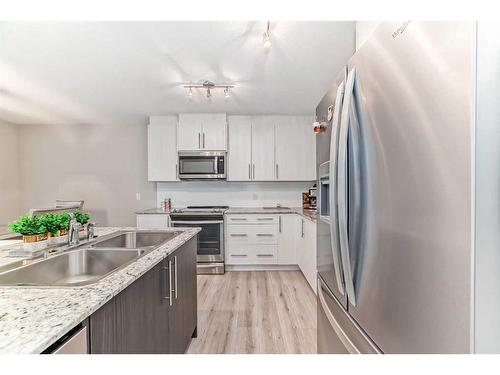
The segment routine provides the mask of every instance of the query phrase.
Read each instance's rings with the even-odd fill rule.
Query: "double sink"
[[[172,232],[158,231],[120,231],[86,243],[74,249],[66,250],[59,254],[50,256],[41,260],[0,273],[0,286],[62,287],[87,285],[92,284],[121,269],[148,253],[169,241],[182,232],[176,231]]]

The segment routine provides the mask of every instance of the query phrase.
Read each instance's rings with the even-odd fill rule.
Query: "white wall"
[[[170,183],[159,183],[157,187],[157,206],[159,207],[163,198],[172,198],[172,203],[173,207],[184,207],[188,205],[226,205],[234,207],[250,207],[273,206],[280,202],[283,206],[294,207],[298,207],[302,205],[301,193],[308,190],[313,183],[309,182],[231,182],[213,181],[209,182],[191,181],[190,182]]]
[[[356,52],[366,40],[369,37],[380,22],[378,21],[357,21],[356,24]]]
[[[23,190],[22,208],[26,211],[34,207],[53,207],[56,199],[85,199],[85,208],[90,211],[98,225],[124,226],[131,225],[135,226],[135,210],[156,206],[156,193],[154,183],[147,182],[147,152],[146,125],[23,125],[19,127],[20,143],[21,179]],[[141,201],[136,201],[136,193],[141,193]]]
[[[3,227],[18,217],[21,213],[20,204],[19,159],[19,137],[18,126],[0,122],[0,227]]]

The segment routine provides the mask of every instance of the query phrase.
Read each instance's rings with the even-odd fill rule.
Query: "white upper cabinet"
[[[226,114],[204,114],[202,118],[202,143],[203,149],[210,150],[226,150],[227,130],[227,125]]]
[[[149,124],[147,128],[148,150],[148,181],[178,181],[177,176],[177,151],[176,142],[177,116],[151,116]]]
[[[233,181],[250,181],[252,178],[252,122],[250,116],[228,116],[228,136],[229,140],[228,149],[228,180]]]
[[[225,114],[209,114],[179,114],[178,133],[178,150],[226,150],[226,131],[227,127]]]
[[[252,180],[257,181],[275,181],[275,176],[274,149],[275,138],[274,123],[275,120],[273,116],[254,116],[252,119]]]
[[[307,116],[277,116],[275,124],[276,135],[275,140],[276,145],[275,150],[276,165],[275,168],[276,180],[283,181],[309,181],[316,180],[316,140],[312,128],[313,117]]]
[[[198,150],[202,148],[202,139],[201,141],[202,133],[202,124],[201,119],[199,114],[179,114],[178,131],[178,144],[177,146],[178,150]]]

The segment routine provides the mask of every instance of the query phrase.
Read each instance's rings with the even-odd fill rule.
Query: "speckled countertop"
[[[306,210],[300,207],[284,208],[274,208],[252,207],[230,207],[224,214],[297,214],[301,216],[314,222],[316,222],[318,216],[317,211],[313,210]]]
[[[79,287],[51,288],[11,287],[0,287],[0,354],[7,353],[40,353],[60,338],[67,332],[85,319],[138,278],[152,268],[166,256],[185,243],[199,232],[199,228],[177,228],[168,230],[183,232],[162,246],[152,251],[131,264],[93,284]],[[123,230],[131,230],[136,228],[97,228],[95,233],[100,236]]]

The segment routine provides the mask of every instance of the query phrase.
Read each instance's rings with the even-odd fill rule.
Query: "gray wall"
[[[147,182],[147,152],[146,125],[23,125],[19,126],[20,146],[20,163],[22,191],[22,208],[25,212],[31,208],[53,206],[56,199],[85,199],[85,208],[90,211],[98,225],[119,226],[135,226],[135,210],[156,206],[156,192],[154,183]],[[136,193],[141,193],[141,201],[136,201]]]
[[[21,212],[20,205],[19,159],[18,138],[19,135],[17,126],[0,122],[0,233],[5,225],[19,216]]]

